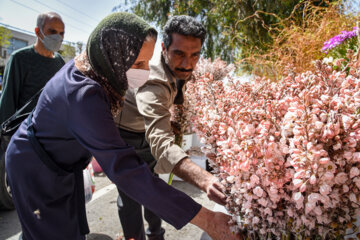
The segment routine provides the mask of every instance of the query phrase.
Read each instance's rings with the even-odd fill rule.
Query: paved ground
[[[118,217],[116,203],[117,195],[117,191],[114,185],[109,181],[107,177],[102,174],[95,176],[96,182],[96,191],[93,200],[86,205],[89,225],[91,233],[88,237],[88,240],[113,240],[122,235],[122,231]],[[0,211],[0,240],[17,240],[21,229],[16,212],[14,211]],[[189,224],[179,231],[174,228],[170,225],[164,222],[163,227],[166,229],[165,240],[204,240],[209,238],[204,236],[202,231],[194,225]],[[178,181],[174,181],[172,186],[186,193],[198,202],[211,210],[215,204],[207,199],[206,195],[198,189],[186,183]]]
[[[89,225],[91,233],[88,239],[95,240],[106,239],[113,239],[122,234],[122,230],[117,213],[116,201],[117,193],[115,188],[102,197],[89,203],[87,207]],[[209,239],[204,236],[202,231],[194,225],[189,224],[180,230],[177,230],[173,227],[165,222],[162,226],[166,229],[165,240],[192,240]],[[206,194],[190,184],[179,181],[174,181],[173,186],[189,195],[198,202],[211,210],[215,204],[207,199]],[[96,187],[99,189],[111,183],[105,176],[98,175],[96,178]]]

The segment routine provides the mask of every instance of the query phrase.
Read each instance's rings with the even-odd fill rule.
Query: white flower
[[[333,57],[329,56],[331,57],[327,57],[323,58],[322,62],[326,64],[329,64],[333,62],[334,61]]]

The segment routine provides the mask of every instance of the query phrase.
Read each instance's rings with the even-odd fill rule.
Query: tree
[[[76,50],[74,46],[73,47],[74,43],[70,42],[66,42],[68,43],[63,43],[61,48],[58,52],[61,54],[65,61],[66,62],[70,60],[76,56]]]
[[[76,52],[79,54],[83,51],[84,43],[80,41],[79,41],[77,42],[76,43]]]
[[[183,14],[189,15],[195,17],[201,21],[207,30],[208,36],[205,43],[204,56],[212,58],[219,57],[229,62],[233,62],[236,59],[246,58],[255,52],[258,54],[266,51],[273,42],[273,36],[280,32],[283,26],[284,21],[291,18],[294,24],[301,24],[306,15],[303,11],[309,4],[317,6],[328,6],[332,2],[338,1],[306,0],[219,0],[193,0],[189,1],[175,0],[127,0],[124,4],[117,6],[112,10],[125,9],[124,5],[130,5],[133,12],[143,17],[144,19],[155,23],[162,28],[170,16],[174,15]]]
[[[10,45],[10,41],[9,40],[12,36],[11,31],[8,29],[4,27],[0,26],[0,47],[6,47],[9,43]]]

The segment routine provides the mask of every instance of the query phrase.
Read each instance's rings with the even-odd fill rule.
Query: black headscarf
[[[87,63],[87,70],[83,73],[101,84],[104,88],[108,96],[111,105],[111,109],[114,115],[118,113],[123,103],[123,98],[128,87],[126,73],[136,60],[145,39],[151,31],[155,37],[157,34],[156,30],[149,25],[144,20],[133,14],[121,12],[123,13],[114,13],[108,16],[101,21],[91,34],[88,41],[86,49],[86,53],[82,56]]]

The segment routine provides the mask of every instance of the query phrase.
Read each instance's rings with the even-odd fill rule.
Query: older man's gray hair
[[[47,13],[42,13],[38,15],[37,20],[37,24],[35,25],[41,29],[43,29],[44,25],[46,20],[53,18],[57,18],[61,20],[62,20],[61,16],[58,14],[54,12],[45,12]]]

